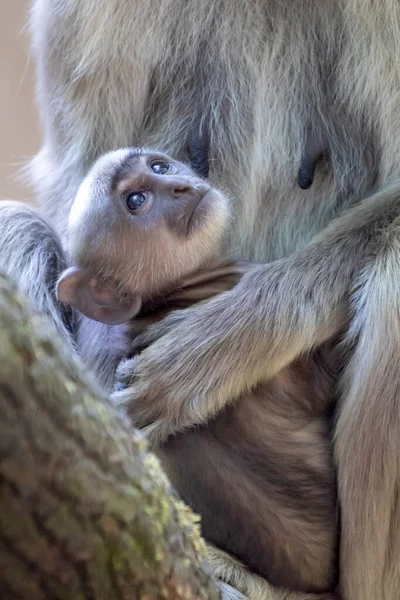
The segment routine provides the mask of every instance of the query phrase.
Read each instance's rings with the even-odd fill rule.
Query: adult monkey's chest
[[[189,44],[174,32],[165,39],[165,54],[154,63],[148,93],[149,102],[141,136],[143,143],[160,145],[180,158],[191,158],[191,150],[195,149],[195,164],[204,172],[208,172],[213,184],[227,190],[233,201],[233,218],[225,243],[235,256],[268,260],[288,255],[305,244],[345,208],[364,197],[378,180],[380,156],[377,141],[379,132],[369,117],[373,109],[373,97],[361,96],[356,104],[349,89],[349,81],[366,75],[360,57],[354,55],[351,29],[338,3],[291,3],[290,10],[286,3],[257,2],[241,7],[240,19],[220,1],[208,6],[212,14],[205,18],[201,35],[194,35],[198,28],[189,18],[186,22]],[[308,165],[309,180],[305,190],[299,186],[299,173]],[[353,51],[352,63],[348,60]]]
[[[63,149],[75,144],[83,130],[92,132],[82,140],[82,160],[87,168],[103,152],[119,146],[140,145],[160,148],[179,159],[189,158],[189,145],[207,139],[209,171],[213,183],[222,186],[233,199],[233,217],[226,243],[236,256],[266,260],[287,255],[306,243],[346,206],[363,197],[379,178],[380,149],[376,139],[390,140],[396,132],[379,130],[389,125],[379,116],[377,97],[392,97],[398,82],[379,75],[396,69],[385,55],[384,37],[379,51],[373,60],[366,47],[355,47],[354,28],[360,28],[359,17],[351,8],[352,3],[257,0],[198,2],[159,2],[155,11],[153,4],[139,0],[127,12],[126,3],[113,0],[98,3],[88,11],[85,3],[69,0],[68,9],[57,16],[65,34],[60,37],[54,27],[47,29],[51,60],[56,61],[62,95],[66,78],[68,96],[74,100],[74,117],[64,128]],[[318,164],[312,185],[306,190],[299,189],[297,179],[311,133],[320,139],[325,159]],[[88,96],[96,99],[97,112],[89,110],[86,104]],[[371,78],[371,60],[383,63]],[[387,172],[398,171],[394,152]],[[86,43],[88,29],[97,31],[90,46]],[[367,45],[369,31],[367,22],[364,33]]]

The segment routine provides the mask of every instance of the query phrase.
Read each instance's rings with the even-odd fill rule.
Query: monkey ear
[[[90,319],[113,325],[121,324],[130,320],[140,311],[141,305],[141,297],[128,294],[121,294],[113,283],[104,283],[77,267],[71,267],[64,271],[57,282],[56,291],[59,301],[72,306]]]

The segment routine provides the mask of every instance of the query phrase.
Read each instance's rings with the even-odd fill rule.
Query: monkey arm
[[[169,435],[206,421],[254,385],[273,376],[302,353],[319,345],[346,326],[352,308],[351,295],[358,276],[376,254],[385,229],[400,213],[399,187],[394,187],[369,198],[334,222],[307,247],[289,258],[258,267],[243,276],[237,286],[203,304],[171,313],[162,322],[152,325],[137,341],[137,346],[147,348],[123,367],[125,383],[129,369],[131,374],[129,388],[116,392],[115,399],[127,406],[135,425],[144,427],[155,444]]]

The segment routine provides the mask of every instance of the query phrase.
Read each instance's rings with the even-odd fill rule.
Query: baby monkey
[[[272,380],[243,395],[201,427],[171,437],[155,450],[172,482],[182,498],[200,515],[203,535],[208,541],[239,559],[253,571],[278,586],[305,592],[328,592],[334,588],[336,577],[336,495],[330,449],[329,413],[336,379],[336,362],[333,342],[297,361]],[[124,149],[107,154],[99,159],[81,185],[71,211],[68,232],[68,245],[72,266],[60,276],[57,288],[58,297],[91,319],[113,325],[122,324],[128,340],[132,340],[135,323],[150,324],[175,308],[184,308],[232,288],[252,265],[245,262],[221,261],[220,247],[229,214],[229,204],[225,196],[193,173],[189,167],[158,152],[141,149]],[[105,335],[102,344],[111,344],[111,338]]]

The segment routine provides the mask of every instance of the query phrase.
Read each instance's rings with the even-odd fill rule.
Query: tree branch
[[[155,456],[147,451],[146,444],[138,432],[133,431],[127,419],[110,405],[83,370],[49,321],[34,314],[7,279],[0,274],[0,597],[11,600],[98,600],[217,599],[221,596],[204,560],[204,545],[195,516],[175,495]]]

